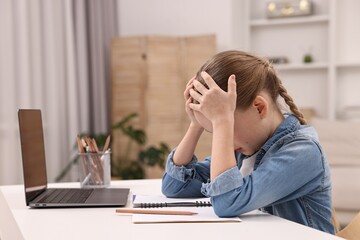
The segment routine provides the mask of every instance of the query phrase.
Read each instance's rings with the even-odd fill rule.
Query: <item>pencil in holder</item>
[[[79,176],[80,184],[81,188],[104,188],[110,186],[111,174],[111,152],[106,152],[104,153],[101,152],[97,153],[78,153],[79,159],[78,158],[79,172]]]

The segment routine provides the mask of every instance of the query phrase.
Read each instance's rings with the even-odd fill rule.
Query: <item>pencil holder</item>
[[[79,156],[78,162],[79,168],[79,176],[81,188],[104,188],[110,186],[111,174],[111,152],[100,153],[82,153],[78,154]]]

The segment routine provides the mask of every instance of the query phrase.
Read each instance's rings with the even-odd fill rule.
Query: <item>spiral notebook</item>
[[[200,222],[241,222],[240,217],[220,218],[215,214],[209,198],[198,198],[194,199],[184,198],[167,198],[164,196],[156,196],[136,195],[133,200],[133,207],[160,208],[165,208],[171,210],[178,210],[195,212],[198,214],[192,215],[170,215],[148,214],[133,214],[132,219],[132,223],[182,223],[193,222],[191,223]]]
[[[134,198],[133,203],[133,207],[136,208],[155,208],[176,207],[210,207],[212,206],[210,200],[210,198],[195,198],[197,199],[189,198],[181,198],[183,199],[175,198],[167,198],[163,196],[153,196],[135,195]]]

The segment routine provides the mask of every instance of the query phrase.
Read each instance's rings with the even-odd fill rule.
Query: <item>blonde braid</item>
[[[268,80],[272,79],[274,81],[274,85],[278,87],[278,91],[275,90],[273,91],[275,95],[273,97],[274,99],[278,96],[276,92],[284,99],[286,104],[290,107],[291,112],[298,118],[299,122],[303,125],[307,124],[306,120],[294,102],[292,98],[288,93],[286,89],[282,84],[281,80],[278,78],[275,70],[270,62],[266,59],[262,59],[262,63],[266,70],[268,74]]]
[[[307,122],[303,115],[295,104],[292,98],[288,93],[286,89],[282,84],[281,80],[278,77],[279,94],[285,101],[285,103],[289,106],[291,111],[298,119],[300,123],[300,124],[305,125],[307,124]]]

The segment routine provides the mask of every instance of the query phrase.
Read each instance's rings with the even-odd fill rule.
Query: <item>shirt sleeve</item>
[[[194,155],[191,161],[187,165],[179,166],[175,165],[173,161],[173,157],[176,150],[175,148],[168,156],[166,165],[165,172],[171,177],[182,182],[186,182],[188,180],[193,177],[194,173],[195,166],[198,161],[196,156]]]
[[[208,183],[204,183],[201,190],[203,194],[209,197],[220,195],[240,187],[243,185],[243,177],[240,172],[237,166],[227,170],[216,177],[213,181]]]
[[[202,183],[207,182],[210,176],[210,158],[206,158],[203,162],[198,162],[198,161],[195,155],[192,159],[187,165],[179,166],[175,165],[173,159],[176,148],[169,154],[166,165],[165,172],[162,179],[162,192],[165,196],[170,197],[184,198],[189,197],[204,197],[203,193],[201,193],[201,187]]]

